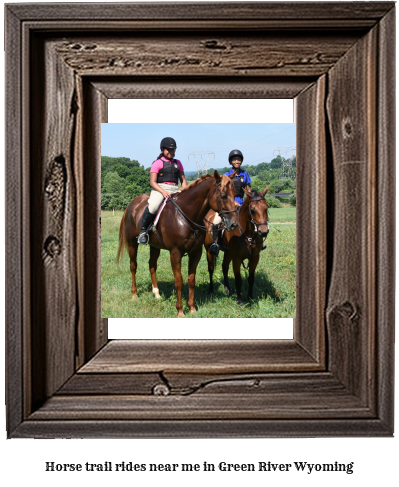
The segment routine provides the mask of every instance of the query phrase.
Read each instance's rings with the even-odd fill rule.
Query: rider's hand
[[[163,193],[162,193],[165,199],[168,198],[169,198],[173,195],[168,191],[163,191]]]
[[[237,202],[235,200],[235,205],[239,207],[242,206]]]

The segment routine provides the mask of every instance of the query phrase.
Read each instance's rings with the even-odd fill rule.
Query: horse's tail
[[[126,247],[127,243],[127,241],[125,231],[125,221],[128,208],[129,207],[127,207],[124,212],[120,225],[119,234],[119,243],[116,260],[118,264],[119,262],[121,257]]]

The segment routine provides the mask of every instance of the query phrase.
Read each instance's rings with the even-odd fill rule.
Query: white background
[[[230,485],[250,484],[254,486],[294,484],[298,486],[317,486],[321,484],[325,487],[371,485],[398,485],[397,461],[399,452],[397,439],[389,438],[356,439],[352,438],[288,439],[246,439],[228,440],[224,439],[186,440],[6,440],[5,425],[5,410],[4,414],[0,415],[3,435],[0,445],[1,451],[1,471],[3,479],[16,485],[28,484],[53,487],[56,481],[59,486],[86,485],[90,482],[109,487],[110,482],[118,482],[119,486],[171,484],[179,486],[203,487],[204,483],[216,485],[224,481]],[[233,463],[247,463],[269,461],[290,463],[297,461],[307,461],[312,463],[345,462],[355,462],[353,476],[342,473],[315,473],[311,474],[246,472],[238,473],[208,472],[190,473],[91,473],[87,472],[64,474],[44,472],[45,461],[53,461],[59,463],[100,463],[106,461],[144,463],[201,463],[205,461],[217,464],[222,461]],[[1,305],[4,310],[4,266],[1,266]],[[4,54],[2,51],[2,69],[1,84],[4,91]],[[4,391],[4,375],[2,372],[0,388],[2,396]],[[0,173],[2,195],[4,190],[3,172]],[[4,334],[0,334],[2,352],[4,349]],[[4,256],[4,232],[0,244]],[[1,224],[4,229],[4,218],[1,210]],[[1,321],[4,325],[4,314]]]

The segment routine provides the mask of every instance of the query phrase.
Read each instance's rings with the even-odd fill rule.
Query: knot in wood
[[[43,248],[43,258],[45,265],[49,265],[53,260],[53,259],[61,253],[61,244],[59,240],[59,239],[52,235],[48,237],[44,243]]]
[[[353,126],[349,119],[345,119],[343,122],[343,136],[346,138],[348,138],[352,136],[353,132]]]
[[[168,395],[170,394],[170,390],[168,386],[165,384],[158,384],[154,386],[152,390],[153,394],[153,395],[164,396]]]
[[[227,48],[225,45],[221,44],[216,40],[205,40],[207,41],[202,41],[201,44],[207,49],[222,50],[226,50]]]

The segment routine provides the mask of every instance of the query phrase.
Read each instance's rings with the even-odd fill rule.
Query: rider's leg
[[[137,238],[138,243],[141,244],[146,244],[148,243],[147,234],[147,230],[151,223],[153,222],[155,215],[149,211],[149,207],[147,206],[144,211],[143,216],[141,222],[141,227],[139,236]]]
[[[213,224],[217,225],[217,224],[221,223],[222,220],[221,219],[220,215],[217,213],[215,213],[214,217]]]
[[[140,233],[137,239],[138,243],[143,244],[147,244],[148,242],[147,234],[147,230],[153,221],[158,210],[164,198],[162,194],[155,190],[152,190],[148,202],[148,207],[144,211],[143,217],[142,217]]]

